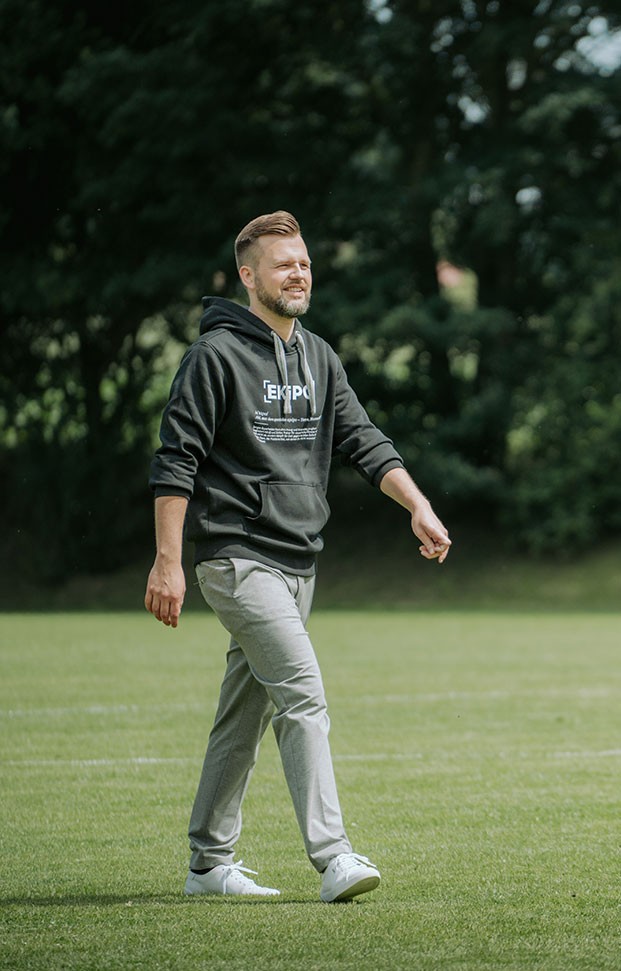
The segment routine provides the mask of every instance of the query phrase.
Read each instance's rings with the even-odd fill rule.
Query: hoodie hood
[[[311,416],[316,415],[316,391],[315,380],[309,365],[306,348],[301,326],[296,318],[294,325],[294,330],[290,341],[286,345],[276,332],[246,308],[224,298],[206,296],[202,298],[203,312],[200,322],[200,336],[212,330],[219,329],[237,331],[273,350],[283,385],[288,389],[283,405],[283,412],[286,417],[292,415],[291,390],[289,383],[286,351],[295,349],[299,353],[305,380],[309,390],[309,403]]]
[[[273,342],[271,329],[254,314],[245,307],[225,298],[206,296],[202,298],[203,312],[201,317],[199,331],[201,336],[216,328],[241,332],[267,346],[272,346]]]

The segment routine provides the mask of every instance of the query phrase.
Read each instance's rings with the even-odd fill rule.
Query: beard
[[[288,299],[281,295],[277,298],[273,297],[265,288],[258,274],[255,280],[256,290],[256,295],[261,304],[267,309],[281,317],[288,319],[293,319],[306,313],[309,308],[310,302],[310,293],[307,291],[300,297]]]

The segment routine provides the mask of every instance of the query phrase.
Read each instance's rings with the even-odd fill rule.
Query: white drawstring
[[[292,414],[291,397],[291,389],[289,384],[286,358],[282,341],[276,332],[277,331],[273,331],[273,338],[275,353],[279,374],[285,390],[284,407],[284,412],[285,416]]]
[[[273,331],[273,341],[278,370],[284,389],[284,415],[289,417],[292,413],[291,388],[289,382],[286,358],[283,342],[277,333]],[[295,340],[299,350],[304,378],[308,391],[311,415],[316,416],[316,385],[307,357],[305,342],[300,331],[295,331]]]
[[[311,411],[312,416],[316,416],[316,396],[315,381],[310,368],[307,357],[305,342],[300,331],[296,331],[296,339],[301,351],[302,366],[306,384],[308,388]]]

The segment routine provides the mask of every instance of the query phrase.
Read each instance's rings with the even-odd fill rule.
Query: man
[[[265,729],[271,720],[308,857],[322,877],[320,895],[325,902],[347,899],[375,888],[381,879],[376,865],[353,851],[343,826],[328,739],[329,722],[320,671],[305,627],[313,595],[316,554],[322,549],[321,531],[329,516],[326,494],[331,454],[338,453],[371,483],[407,509],[424,558],[445,560],[450,544],[447,532],[404,468],[390,441],[373,425],[348,384],[341,363],[327,343],[300,325],[299,318],[308,310],[311,293],[311,262],[297,222],[291,214],[281,211],[253,219],[238,235],[235,246],[239,275],[249,297],[249,309],[219,298],[205,298],[199,338],[187,351],[174,380],[162,422],[161,443],[153,462],[150,482],[155,494],[157,552],[145,595],[145,608],[167,626],[177,627],[186,588],[181,561],[183,526],[195,547],[196,571],[204,598],[231,635],[225,676],[190,822],[191,858],[185,893],[278,896],[279,890],[258,886],[233,857],[241,829],[241,806]]]

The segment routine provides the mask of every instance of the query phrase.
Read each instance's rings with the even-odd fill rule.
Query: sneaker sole
[[[184,888],[184,894],[190,896],[198,896],[203,897],[207,896],[222,897],[248,897],[257,898],[276,897],[280,896],[280,891],[274,891],[267,893],[256,892],[252,893],[224,893],[220,891],[212,890],[189,890]]]
[[[234,898],[241,897],[257,899],[277,898],[281,892],[268,894],[254,893],[233,894],[231,893],[225,894],[220,892],[206,891],[201,891],[197,892],[184,890],[184,895],[188,896],[207,897],[225,897]]]
[[[323,902],[338,902],[348,900],[358,895],[374,890],[380,884],[380,875],[364,878],[346,889],[333,899]]]
[[[263,892],[259,890],[252,893],[238,893],[236,894],[231,892],[227,893],[220,890],[195,888],[186,884],[184,887],[184,894],[190,896],[216,896],[221,897],[226,896],[233,897],[231,896],[262,897],[275,897],[280,896],[280,891],[275,889],[270,889]]]

